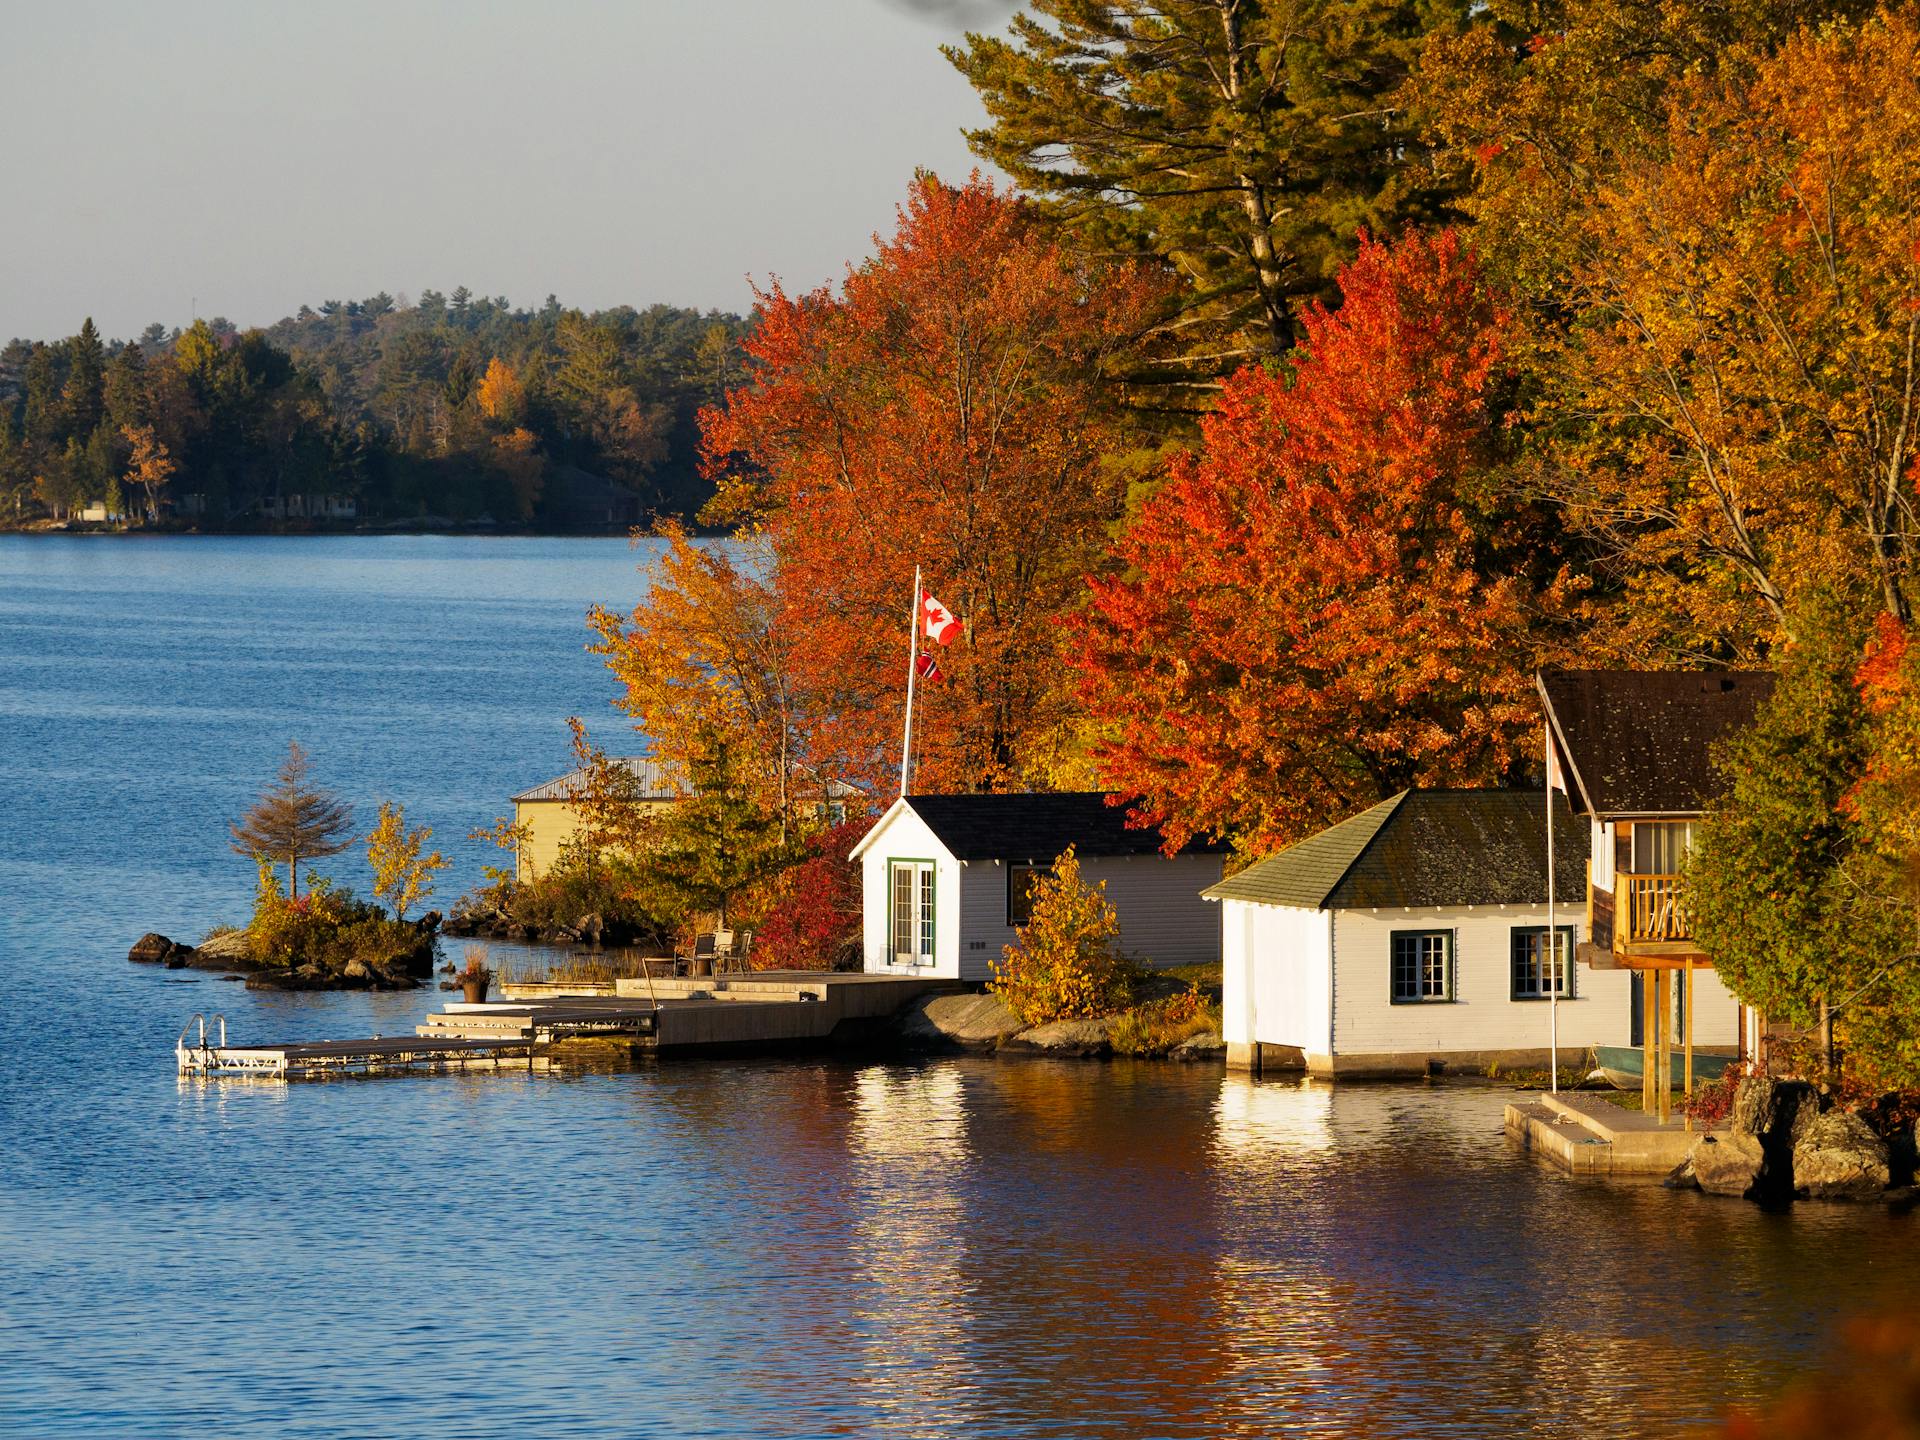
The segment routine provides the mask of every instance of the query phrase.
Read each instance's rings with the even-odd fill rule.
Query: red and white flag
[[[922,653],[917,659],[915,668],[919,678],[924,682],[939,681],[945,677],[932,654]]]
[[[921,615],[924,634],[930,639],[942,645],[950,643],[962,633],[963,627],[960,621],[935,598],[931,594],[923,592],[921,598]]]

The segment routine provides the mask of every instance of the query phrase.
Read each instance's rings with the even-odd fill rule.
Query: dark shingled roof
[[[1080,857],[1158,854],[1163,840],[1158,827],[1128,828],[1126,806],[1111,805],[1103,792],[1070,792],[1066,793],[910,795],[906,801],[956,859],[965,861],[997,859],[1020,863],[1049,864],[1071,845]],[[1213,852],[1226,848],[1206,841],[1195,841],[1181,853]]]
[[[1205,890],[1206,897],[1315,909],[1545,903],[1547,891],[1543,791],[1515,789],[1409,789]],[[1570,908],[1584,901],[1588,835],[1563,798],[1555,797],[1556,890]]]
[[[1705,812],[1719,787],[1709,759],[1712,746],[1722,738],[1748,725],[1773,688],[1773,675],[1762,672],[1714,672],[1548,671],[1538,674],[1539,685],[1571,794],[1584,813],[1601,816],[1688,815]]]

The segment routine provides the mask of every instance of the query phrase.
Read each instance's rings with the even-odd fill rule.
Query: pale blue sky
[[[110,337],[221,313],[242,326],[267,323],[305,303],[458,286],[530,305],[550,292],[585,308],[657,302],[745,309],[749,274],[804,288],[836,277],[891,217],[916,164],[958,179],[974,164],[958,132],[981,117],[976,97],[936,48],[966,28],[999,28],[1013,0],[630,0],[143,0],[0,0],[0,89],[8,118],[0,156],[0,337],[70,334],[89,313]]]

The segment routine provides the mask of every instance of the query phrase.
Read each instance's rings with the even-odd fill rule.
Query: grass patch
[[[1186,989],[1139,1004],[1120,1014],[1110,1026],[1110,1043],[1116,1053],[1135,1056],[1162,1055],[1192,1036],[1218,1031],[1220,1024],[1219,1011],[1196,985],[1189,985]]]

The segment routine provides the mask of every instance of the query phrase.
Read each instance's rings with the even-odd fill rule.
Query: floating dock
[[[235,1045],[227,1042],[223,1016],[190,1018],[175,1047],[179,1074],[211,1077],[289,1079],[429,1070],[546,1069],[548,1062],[531,1036],[522,1034],[485,1039],[448,1036],[376,1036],[359,1039],[307,1041],[265,1045]]]
[[[621,981],[599,986],[515,985],[503,1001],[450,1004],[417,1026],[414,1036],[242,1045],[228,1044],[223,1017],[195,1015],[184,1027],[175,1048],[180,1075],[287,1079],[410,1071],[552,1068],[555,1047],[584,1038],[625,1039],[634,1049],[664,1056],[730,1053],[766,1053],[824,1045],[877,1026],[921,995],[965,989],[957,982],[884,975],[810,972],[758,972],[732,976]]]

